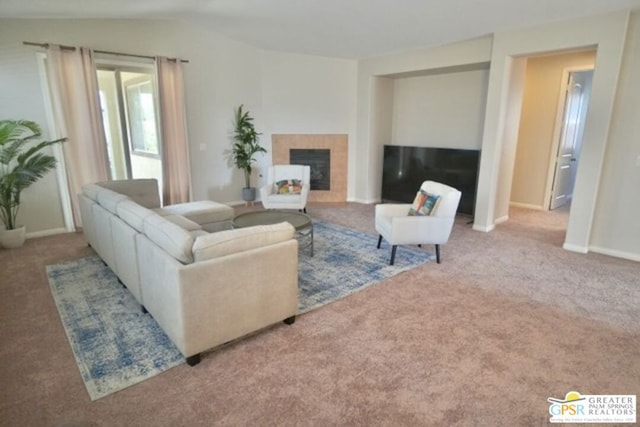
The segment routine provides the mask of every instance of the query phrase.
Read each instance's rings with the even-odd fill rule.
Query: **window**
[[[153,67],[135,66],[100,63],[97,72],[100,94],[103,120],[106,136],[108,154],[112,179],[156,178],[162,188],[161,146],[158,128],[158,116],[155,71]]]
[[[130,128],[130,140],[133,150],[137,153],[141,153],[155,155],[159,155],[153,91],[152,82],[148,76],[143,76],[141,83],[129,81],[124,84],[125,91],[128,121]]]

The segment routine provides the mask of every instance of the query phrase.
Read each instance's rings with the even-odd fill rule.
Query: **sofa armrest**
[[[287,222],[282,222],[277,224],[256,226],[223,231],[197,237],[193,246],[193,251],[194,261],[196,262],[219,257],[235,253],[243,252],[252,249],[272,245],[281,242],[292,239],[295,231],[294,227]]]
[[[298,296],[298,241],[293,239],[270,245],[194,263],[189,265],[182,265],[143,235],[137,235],[141,284],[145,306],[186,358],[275,323],[297,314]]]
[[[160,201],[158,183],[156,179],[143,179],[117,180],[98,182],[97,185],[127,196],[135,202],[144,207],[151,209],[160,207]]]
[[[375,216],[384,216],[391,217],[404,216],[408,216],[408,213],[412,205],[410,204],[399,204],[386,203],[382,204],[377,204],[375,207]]]
[[[183,312],[185,356],[190,356],[258,330],[296,315],[298,311],[298,242],[294,238],[283,242],[192,264],[180,269],[180,296]]]

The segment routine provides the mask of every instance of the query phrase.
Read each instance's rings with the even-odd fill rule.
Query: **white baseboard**
[[[509,205],[513,207],[523,208],[528,209],[541,211],[546,210],[543,206],[530,204],[515,202],[510,202]]]
[[[233,201],[229,202],[223,203],[229,206],[239,206],[244,205],[248,203],[254,203],[254,204],[259,201],[250,202],[240,201]]]
[[[584,254],[588,253],[589,249],[588,247],[573,244],[564,242],[566,243],[563,244],[563,249],[570,251]]]
[[[381,200],[379,199],[365,199],[353,198],[349,198],[348,197],[347,202],[350,202],[364,204],[376,204],[381,203]]]
[[[473,227],[472,228],[473,230],[483,232],[489,232],[495,229],[495,224],[491,224],[487,226],[481,226],[474,223]]]
[[[509,216],[508,215],[504,215],[506,216],[503,216],[494,220],[494,223],[495,225],[506,222],[509,220]]]
[[[69,232],[66,228],[63,227],[59,228],[37,231],[35,232],[26,233],[26,238],[28,239],[33,238],[44,237],[54,235],[61,234]]]
[[[633,261],[640,262],[640,254],[636,254],[628,252],[615,250],[614,249],[604,248],[596,246],[589,246],[589,250],[593,252],[614,257],[625,259]]]

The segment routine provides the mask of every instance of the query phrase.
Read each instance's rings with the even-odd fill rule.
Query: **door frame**
[[[560,88],[556,111],[556,115],[552,143],[549,158],[543,205],[543,210],[550,211],[550,201],[552,196],[558,151],[560,143],[560,136],[563,130],[564,124],[564,113],[567,94],[567,89],[570,73],[574,72],[589,71],[595,71],[595,65],[585,65],[583,66],[571,66],[563,68],[562,77],[560,83]],[[579,163],[576,167],[579,167]],[[587,105],[589,105],[590,100]]]

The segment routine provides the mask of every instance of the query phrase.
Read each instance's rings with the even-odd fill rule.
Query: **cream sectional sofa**
[[[79,199],[85,237],[90,245],[129,290],[146,311],[150,313],[192,366],[198,363],[202,352],[283,320],[289,324],[294,322],[298,304],[298,244],[294,237],[294,228],[288,223],[229,230],[233,210],[225,205],[205,201],[160,207],[157,180],[141,180],[113,181],[85,185]]]

